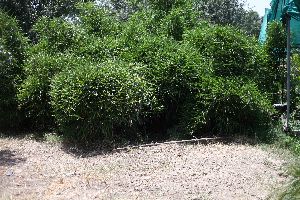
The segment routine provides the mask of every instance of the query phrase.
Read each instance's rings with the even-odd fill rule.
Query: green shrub
[[[261,66],[265,67],[265,62],[260,63],[263,59],[265,55],[262,48],[257,45],[252,39],[240,33],[237,34],[236,29],[228,27],[224,28],[220,27],[211,27],[206,23],[202,23],[200,28],[195,31],[188,32],[185,42],[181,44],[169,38],[152,34],[139,34],[146,29],[140,27],[142,31],[137,30],[137,37],[133,37],[139,42],[126,43],[128,48],[120,53],[120,57],[131,62],[141,62],[148,67],[146,78],[155,85],[157,98],[163,109],[149,120],[147,127],[154,127],[152,132],[164,132],[163,135],[167,134],[167,129],[172,129],[179,125],[187,132],[191,133],[210,132],[219,134],[221,131],[223,135],[251,132],[258,132],[258,129],[267,128],[270,124],[270,116],[272,112],[271,103],[259,88],[264,86],[259,77],[263,75]],[[137,29],[132,29],[131,35],[134,35]],[[233,79],[231,82],[225,79]],[[214,42],[210,42],[211,38]],[[248,83],[250,79],[252,83]]]
[[[159,27],[161,34],[165,34],[165,35],[174,39],[180,42],[183,38],[184,31],[185,32],[194,28],[198,25],[199,22],[197,21],[198,17],[198,14],[194,12],[192,8],[188,6],[184,8],[176,8],[172,9],[169,13],[162,17],[161,23],[160,23]]]
[[[272,142],[273,142],[275,147],[285,149],[292,153],[295,159],[292,160],[293,162],[291,166],[289,167],[288,172],[291,176],[287,185],[277,190],[272,197],[275,199],[284,200],[290,199],[293,200],[299,199],[300,195],[300,164],[299,160],[300,150],[300,141],[299,137],[295,136],[287,135],[286,132],[283,132],[282,125],[281,123],[279,127],[278,125],[278,130],[273,131],[275,136],[276,136]]]
[[[79,15],[80,20],[80,24],[88,33],[102,38],[106,36],[111,35],[118,33],[119,24],[116,18],[106,10],[98,6],[93,3],[84,3],[82,4],[78,4],[77,7]]]
[[[36,45],[32,46],[29,52],[31,55],[41,52],[46,52],[51,54],[58,53],[65,53],[72,52],[72,50],[77,49],[84,45],[87,41],[86,34],[84,29],[74,23],[69,22],[64,19],[58,18],[51,19],[43,17],[34,25],[33,30],[37,36],[38,40]]]
[[[266,85],[272,93],[272,99],[274,103],[285,102],[285,96],[284,91],[286,81],[285,78],[286,71],[284,67],[281,66],[285,65],[286,53],[286,33],[283,24],[279,21],[274,21],[268,25],[268,36],[266,42],[264,46],[266,52],[268,56],[267,63],[268,61],[268,69],[267,73],[268,77],[266,80],[269,82]]]
[[[166,136],[167,129],[171,128],[177,124],[178,122],[179,111],[185,100],[191,93],[190,87],[193,83],[198,81],[202,74],[208,72],[210,67],[210,64],[204,60],[202,56],[192,47],[184,44],[179,44],[170,38],[162,37],[151,35],[144,35],[139,38],[139,42],[132,47],[133,51],[123,51],[120,55],[121,58],[131,62],[137,62],[142,63],[147,67],[147,72],[145,76],[155,87],[155,94],[162,108],[159,112],[153,113],[152,117],[144,124],[150,132],[155,132],[160,135],[154,137],[162,138]]]
[[[205,22],[197,22],[197,16],[189,6],[180,1],[154,1],[149,2],[155,9],[141,10],[135,13],[126,21],[118,21],[113,14],[92,4],[81,4],[77,6],[77,15],[71,19],[41,19],[34,27],[38,37],[38,42],[28,50],[29,57],[25,64],[25,79],[22,83],[18,96],[21,108],[25,109],[28,116],[40,125],[55,120],[63,134],[76,141],[89,141],[97,138],[108,139],[129,131],[146,132],[150,138],[157,133],[165,137],[179,126],[186,133],[194,134],[204,132],[230,134],[249,132],[256,132],[258,128],[265,127],[269,124],[272,109],[264,92],[268,93],[269,89],[263,90],[269,79],[265,80],[267,70],[266,61],[266,51],[253,40],[234,28],[228,27],[212,26]]]
[[[162,36],[148,35],[143,35],[138,38],[139,42],[132,44],[128,44],[128,49],[122,50],[118,58],[130,62],[136,62],[144,64],[148,68],[146,76],[149,81],[156,85],[157,89],[157,96],[164,102],[166,98],[171,99],[175,101],[181,99],[185,94],[191,82],[204,72],[209,72],[210,64],[206,62],[202,55],[197,52],[195,48],[184,44],[180,44],[173,40]]]
[[[227,136],[230,135],[259,133],[259,131],[265,131],[270,125],[272,112],[273,114],[273,109],[269,100],[258,89],[255,84],[244,81],[243,80],[206,77],[202,79],[199,83],[195,85],[195,96],[187,101],[184,108],[182,125],[185,127],[189,134],[210,133],[210,134]]]
[[[22,114],[18,111],[17,106],[17,100],[16,96],[17,90],[17,86],[20,82],[23,76],[23,70],[22,66],[25,55],[25,50],[27,41],[25,37],[21,34],[21,31],[17,24],[16,20],[15,20],[0,10],[0,129],[19,128],[22,118]]]
[[[258,46],[258,43],[235,28],[230,27],[212,26],[203,23],[200,27],[188,32],[185,36],[185,41],[196,48],[201,54],[212,60],[213,70],[214,75],[222,77],[241,77],[253,79],[259,71],[261,63],[258,63],[256,59],[257,59],[259,55],[257,50]]]
[[[190,87],[193,94],[186,102],[183,108],[182,121],[182,125],[187,132],[191,134],[202,132],[229,135],[241,133],[251,133],[256,132],[260,129],[267,128],[270,124],[273,110],[267,94],[268,91],[260,90],[265,87],[265,82],[261,80],[266,70],[266,63],[264,60],[266,54],[262,48],[258,46],[257,42],[234,28],[230,27],[212,26],[202,23],[199,28],[187,32],[184,39],[185,43],[194,47],[201,54],[208,59],[210,59],[211,66],[207,67],[205,75],[195,84]]]
[[[89,41],[86,42],[85,45],[81,46],[80,48],[74,49],[73,53],[79,57],[83,57],[87,59],[92,60],[95,62],[100,62],[112,59],[116,59],[119,55],[121,50],[120,47],[121,46],[119,42],[114,35],[109,37],[102,38],[94,37],[90,37]],[[89,37],[88,34],[87,37]]]
[[[75,67],[73,66],[78,64],[88,62],[86,59],[73,56],[74,55],[63,54],[51,55],[44,53],[40,53],[30,56],[32,57],[28,58],[24,66],[26,78],[24,79],[19,88],[18,97],[19,105],[21,109],[25,111],[26,115],[32,122],[36,127],[40,128],[44,128],[53,126],[52,110],[50,104],[50,98],[49,94],[50,86],[52,79],[55,75],[63,70]]]
[[[97,138],[106,139],[118,134],[115,130],[120,130],[134,128],[145,113],[142,111],[147,107],[155,106],[156,101],[153,95],[153,90],[150,84],[140,75],[140,71],[143,71],[142,67],[122,62],[107,62],[100,65],[94,64],[85,64],[78,66],[74,69],[65,71],[57,75],[52,82],[51,87],[51,104],[54,110],[54,115],[60,127],[64,134],[74,140],[82,142]]]
[[[168,12],[174,8],[178,7],[182,7],[187,4],[185,3],[188,1],[178,0],[150,0],[149,3],[153,9],[160,11],[167,12]]]
[[[85,13],[82,9],[79,13],[83,15],[81,23],[70,22],[64,19],[56,18],[52,19],[42,18],[34,25],[34,30],[38,37],[37,43],[31,46],[27,52],[29,56],[25,63],[25,75],[26,77],[19,88],[18,98],[20,106],[26,113],[27,117],[39,128],[53,127],[52,109],[50,103],[50,98],[49,93],[51,80],[55,75],[63,70],[72,68],[86,62],[88,63],[92,60],[102,61],[112,57],[110,51],[112,44],[110,44],[111,40],[101,40],[96,33],[94,35],[90,32],[97,31],[88,29],[94,24],[88,24],[96,20],[86,14],[88,13],[92,14],[97,11],[95,18],[103,16],[96,15],[103,12],[102,11],[92,7],[90,3],[85,6],[80,7],[83,8],[88,8]],[[107,25],[103,24],[103,28]],[[93,21],[86,21],[89,19]]]
[[[298,69],[296,70],[299,71],[300,65],[300,56],[299,52],[295,52],[295,53],[292,58],[292,62],[294,67]]]

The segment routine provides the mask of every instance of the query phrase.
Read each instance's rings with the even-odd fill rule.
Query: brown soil
[[[155,146],[105,154],[91,151],[90,156],[82,156],[68,152],[60,143],[53,144],[26,139],[16,139],[0,138],[0,198],[5,199],[137,199],[238,199],[266,199],[275,188],[280,186],[286,182],[288,178],[283,170],[286,162],[283,157],[275,153],[272,149],[255,146],[236,144],[180,145],[176,144]]]

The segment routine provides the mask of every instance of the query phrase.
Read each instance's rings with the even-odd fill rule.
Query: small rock
[[[68,173],[64,174],[68,177],[77,175],[76,174],[76,172],[70,172],[72,173]]]
[[[7,170],[5,174],[7,175],[5,176],[13,176],[14,174],[15,173],[11,170]]]

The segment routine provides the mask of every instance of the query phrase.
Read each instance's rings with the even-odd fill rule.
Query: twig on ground
[[[194,139],[188,140],[172,141],[156,143],[144,144],[142,145],[130,146],[119,148],[114,149],[113,151],[120,151],[132,149],[135,149],[147,147],[157,146],[161,145],[176,144],[188,143],[188,144],[192,143],[201,142],[207,142],[211,141],[224,140],[229,138],[219,137],[215,137],[217,138],[206,138]]]

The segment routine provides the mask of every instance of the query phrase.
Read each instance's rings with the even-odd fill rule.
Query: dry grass
[[[275,153],[272,149],[240,144],[234,144],[182,145],[175,144],[141,148],[112,153],[91,152],[85,155],[70,153],[69,149],[63,148],[62,144],[41,142],[30,139],[16,139],[0,138],[0,196],[4,199],[266,199],[275,187],[281,187],[288,179],[284,169],[287,162],[283,157]]]

